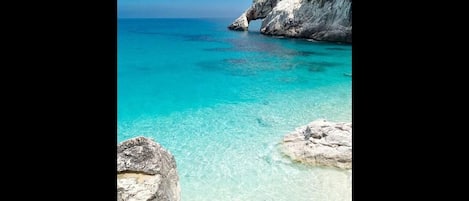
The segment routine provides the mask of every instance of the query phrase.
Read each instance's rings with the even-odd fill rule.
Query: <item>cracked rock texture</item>
[[[123,142],[118,145],[117,152],[117,185],[118,201],[180,201],[180,188],[178,175],[176,169],[176,162],[174,157],[170,152],[166,150],[158,143],[148,138],[142,137],[137,137]]]
[[[305,126],[298,128],[293,132],[286,135],[283,140],[282,147],[283,153],[290,157],[292,160],[312,165],[335,167],[343,169],[352,169],[352,127],[351,123],[334,123],[321,119],[312,122]]]
[[[307,38],[322,41],[352,43],[352,0],[257,0],[238,18],[232,24],[227,27],[232,30],[247,31],[250,20],[263,19],[260,31],[263,34],[269,35],[284,36],[296,38]]]

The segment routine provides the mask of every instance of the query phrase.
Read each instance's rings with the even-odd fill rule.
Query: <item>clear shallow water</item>
[[[257,32],[241,32],[227,31],[226,26],[234,19],[118,19],[118,142],[137,136],[147,136],[155,139],[175,156],[179,172],[183,200],[243,200],[280,200],[313,201],[330,200],[351,200],[351,172],[327,168],[314,168],[291,162],[279,152],[278,145],[284,135],[294,129],[318,118],[325,118],[332,121],[351,121],[351,78],[343,74],[351,72],[351,46],[262,36]]]

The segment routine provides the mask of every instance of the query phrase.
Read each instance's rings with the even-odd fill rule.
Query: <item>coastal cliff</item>
[[[352,0],[254,0],[252,5],[227,28],[232,30],[243,31],[247,31],[250,21],[259,19],[263,19],[260,31],[263,34],[267,35],[284,36],[296,38],[307,38],[322,41],[352,43]]]

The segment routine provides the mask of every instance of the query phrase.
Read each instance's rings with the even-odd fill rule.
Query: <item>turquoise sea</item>
[[[324,43],[305,40],[263,36],[255,28],[248,32],[229,31],[226,27],[235,19],[118,19],[118,117],[118,142],[138,136],[152,137],[175,156],[179,175],[183,201],[352,201],[351,172],[332,168],[311,167],[292,162],[281,154],[278,148],[283,136],[299,127],[319,118],[324,118],[333,121],[352,121],[351,77],[344,74],[351,73],[351,45]]]

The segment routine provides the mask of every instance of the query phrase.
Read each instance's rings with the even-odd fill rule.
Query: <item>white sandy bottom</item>
[[[233,104],[221,104],[216,106],[173,113],[168,116],[154,117],[142,117],[138,120],[127,122],[118,122],[119,142],[129,138],[141,135],[154,138],[175,156],[177,163],[181,186],[183,201],[221,200],[232,201],[346,201],[351,201],[351,171],[340,170],[331,168],[310,167],[292,162],[281,154],[278,148],[281,140],[284,135],[298,127],[319,118],[323,118],[333,121],[351,121],[351,94],[350,83],[288,93],[272,94],[262,101]]]

